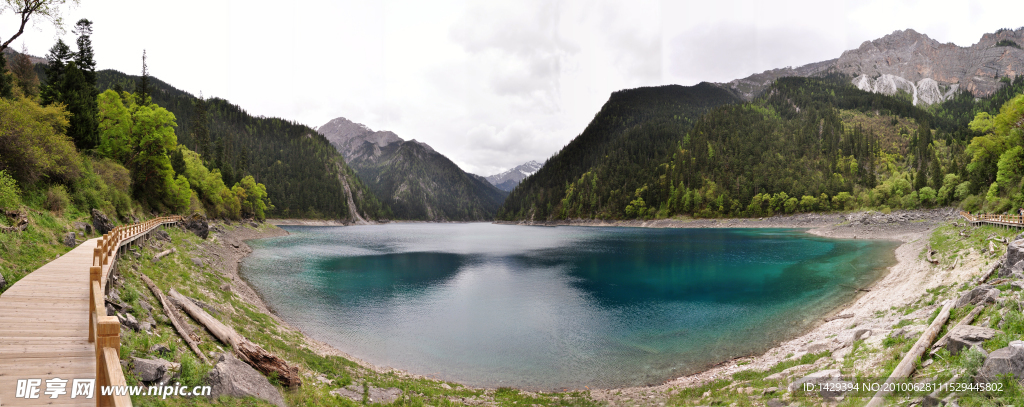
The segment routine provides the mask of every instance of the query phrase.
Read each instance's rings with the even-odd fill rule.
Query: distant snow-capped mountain
[[[501,173],[485,177],[487,181],[494,185],[498,188],[505,191],[510,191],[516,187],[522,180],[536,172],[542,167],[541,163],[532,160],[528,162]]]

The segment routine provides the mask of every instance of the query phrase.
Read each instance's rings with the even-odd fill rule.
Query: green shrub
[[[966,211],[971,212],[977,212],[981,207],[983,203],[983,198],[977,195],[971,195],[964,199],[961,203],[960,208]]]
[[[57,214],[61,214],[70,204],[70,198],[66,188],[62,185],[54,185],[47,190],[44,203],[45,208]]]
[[[0,170],[0,208],[15,208],[19,206],[21,201],[20,196],[21,193],[16,181],[4,170]]]

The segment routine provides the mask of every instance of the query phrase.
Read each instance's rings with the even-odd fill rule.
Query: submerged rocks
[[[1011,341],[1008,346],[994,351],[989,355],[975,377],[975,382],[981,383],[990,382],[995,382],[999,380],[998,376],[1010,373],[1014,375],[1017,380],[1024,378],[1024,341]]]
[[[112,230],[114,227],[113,223],[110,220],[103,212],[97,209],[92,209],[91,213],[92,217],[92,223],[98,234],[105,234]]]
[[[207,376],[207,381],[211,387],[211,397],[215,399],[222,395],[238,397],[255,397],[281,407],[285,406],[283,397],[276,387],[271,384],[268,379],[250,366],[229,354],[221,354],[214,368],[210,370]]]

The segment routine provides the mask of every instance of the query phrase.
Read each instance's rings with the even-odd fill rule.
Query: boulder
[[[954,308],[960,308],[969,304],[980,304],[986,302],[994,302],[1000,296],[1000,290],[995,288],[991,285],[983,284],[963,294],[957,301]]]
[[[847,330],[839,334],[836,339],[845,346],[851,346],[854,342],[858,340],[865,339],[870,336],[873,332],[869,329],[863,328],[855,328],[857,329]]]
[[[1007,250],[1005,260],[1000,271],[1000,275],[1004,274],[1008,275],[1015,271],[1020,272],[1024,267],[1024,239],[1011,241],[1007,246]]]
[[[890,331],[889,337],[896,339],[902,337],[908,339],[916,339],[920,333],[924,331],[928,327],[925,325],[911,325],[895,329],[891,333]]]
[[[393,387],[389,388],[377,388],[372,386],[368,388],[368,401],[371,403],[390,404],[397,400],[402,394],[401,390]]]
[[[98,234],[106,234],[114,228],[113,224],[105,214],[101,211],[97,209],[92,209],[91,213],[92,215],[92,223]]]
[[[336,389],[330,391],[330,394],[341,397],[347,398],[357,403],[362,403],[363,399],[363,391],[362,386],[350,385],[345,387]]]
[[[140,325],[136,318],[132,314],[128,313],[123,316],[118,315],[121,325],[127,328],[131,329],[135,331],[140,331]]]
[[[206,217],[200,214],[196,214],[187,218],[182,221],[184,228],[189,231],[204,239],[208,237],[210,228]]]
[[[158,229],[153,232],[153,234],[154,238],[165,241],[170,242],[171,240],[170,236],[167,232],[163,230]]]
[[[192,263],[197,267],[201,268],[202,266],[203,268],[204,264],[202,260],[198,258],[191,258]]]
[[[822,383],[837,381],[841,379],[841,374],[839,369],[829,369],[813,373],[794,381],[790,384],[789,389],[792,392],[796,392],[800,391],[805,383],[821,384]]]
[[[139,380],[150,383],[163,381],[168,371],[172,367],[172,363],[163,359],[145,359],[132,357],[133,370],[132,371]]]
[[[975,382],[979,383],[994,382],[999,381],[998,376],[1001,375],[1011,373],[1019,380],[1024,377],[1024,341],[1013,341],[1006,347],[993,351],[987,358],[975,377]]]
[[[152,354],[162,354],[169,353],[171,352],[169,348],[166,344],[162,343],[154,345],[148,350]]]
[[[963,350],[977,345],[979,346],[985,341],[994,337],[999,331],[991,328],[979,326],[965,325],[960,325],[951,330],[948,334],[948,338],[945,347],[951,354],[955,355]]]
[[[77,246],[76,232],[69,232],[64,235],[62,242],[65,246],[72,247],[72,248],[76,246]]]
[[[4,277],[0,273],[0,291],[4,290],[6,287],[7,283]]]
[[[219,358],[214,368],[210,370],[207,376],[207,382],[211,387],[211,397],[215,399],[223,395],[238,397],[255,397],[269,402],[280,407],[285,407],[283,396],[264,376],[247,364],[237,359],[232,355],[224,353]]]
[[[77,230],[83,231],[87,235],[92,233],[92,226],[84,222],[75,222],[74,224],[73,222],[73,227]]]

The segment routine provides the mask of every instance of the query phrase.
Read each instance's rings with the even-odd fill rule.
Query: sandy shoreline
[[[799,336],[775,345],[761,355],[727,361],[696,374],[679,377],[659,385],[610,389],[592,389],[591,395],[597,400],[615,401],[651,394],[665,393],[674,388],[698,385],[744,370],[764,370],[790,357],[798,357],[812,350],[841,348],[838,338],[850,325],[869,326],[887,323],[874,317],[875,312],[907,304],[919,298],[927,289],[967,279],[967,273],[936,272],[920,257],[931,231],[941,223],[955,217],[955,210],[948,209],[899,211],[888,214],[861,212],[849,214],[806,214],[754,219],[725,219],[630,221],[601,221],[585,220],[537,223],[517,222],[495,222],[503,224],[546,226],[573,226],[675,228],[803,228],[813,235],[831,238],[892,240],[902,242],[896,250],[897,263],[865,291],[827,316],[853,314],[849,317],[831,320],[824,318]],[[248,301],[291,329],[295,329],[280,319],[238,273],[238,266],[243,258],[253,251],[244,242],[248,240],[288,235],[283,229],[275,228],[262,231],[237,227],[234,231],[224,231],[215,235],[233,255],[224,259],[221,270],[232,277],[232,288]],[[394,369],[375,366],[303,334],[309,346],[321,354],[345,357],[375,371],[397,371],[413,378],[423,377]],[[339,221],[268,220],[273,225],[344,226]],[[965,264],[957,268],[964,270],[977,269],[975,264]]]

